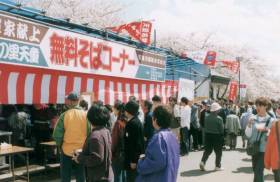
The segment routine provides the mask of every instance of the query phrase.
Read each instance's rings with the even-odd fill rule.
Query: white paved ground
[[[193,152],[188,156],[182,157],[180,163],[180,167],[178,177],[178,182],[253,182],[253,175],[251,165],[251,160],[249,156],[245,152],[241,147],[241,141],[239,141],[238,149],[235,151],[224,151],[223,154],[222,164],[225,169],[221,171],[216,172],[212,170],[215,168],[215,157],[214,152],[209,159],[206,165],[207,172],[203,172],[199,170],[199,163],[202,156],[202,152]],[[265,171],[265,181],[273,181],[273,177],[269,171]]]
[[[242,149],[240,149],[240,140],[238,144],[238,149],[235,151],[224,151],[223,155],[222,164],[225,169],[224,171],[215,172],[213,170],[215,166],[214,164],[215,157],[213,152],[212,156],[209,159],[205,168],[209,170],[205,172],[200,171],[198,166],[202,156],[202,152],[191,152],[189,156],[181,157],[179,170],[177,182],[182,182],[253,182],[253,177],[250,157],[246,155],[245,151]],[[31,178],[31,182],[59,182],[58,173],[50,172],[45,176],[35,177]],[[266,181],[269,181],[273,182],[273,177],[269,171],[265,171],[265,177]]]

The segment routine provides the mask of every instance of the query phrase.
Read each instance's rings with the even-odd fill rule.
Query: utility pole
[[[156,47],[157,41],[157,34],[155,33],[157,33],[155,28],[154,31],[154,47]]]

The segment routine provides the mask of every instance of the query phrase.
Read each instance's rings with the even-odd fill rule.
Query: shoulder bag
[[[253,156],[259,153],[260,151],[260,147],[261,139],[262,137],[264,132],[258,132],[257,139],[256,141],[251,143],[251,142],[248,141],[247,147],[246,151],[248,155]],[[265,128],[266,128],[270,122],[271,118],[269,117],[270,118],[266,121]]]

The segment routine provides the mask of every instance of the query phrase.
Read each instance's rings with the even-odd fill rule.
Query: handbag
[[[170,128],[173,129],[179,128],[180,126],[180,117],[172,117],[170,124]]]
[[[253,156],[259,153],[260,151],[260,145],[262,136],[264,132],[258,132],[257,139],[257,141],[250,143],[252,142],[248,142],[246,150],[247,154],[247,155],[252,156]],[[269,116],[269,118],[266,122],[265,127],[267,127],[269,123],[271,118]]]

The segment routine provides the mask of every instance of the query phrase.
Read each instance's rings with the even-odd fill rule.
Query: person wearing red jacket
[[[271,128],[267,143],[265,153],[265,161],[264,161],[266,170],[267,169],[272,169],[274,174],[275,182],[280,182],[280,163],[278,145],[280,145],[277,140],[277,129],[280,135],[280,124],[278,120],[278,128],[276,128],[276,122],[274,122]]]

